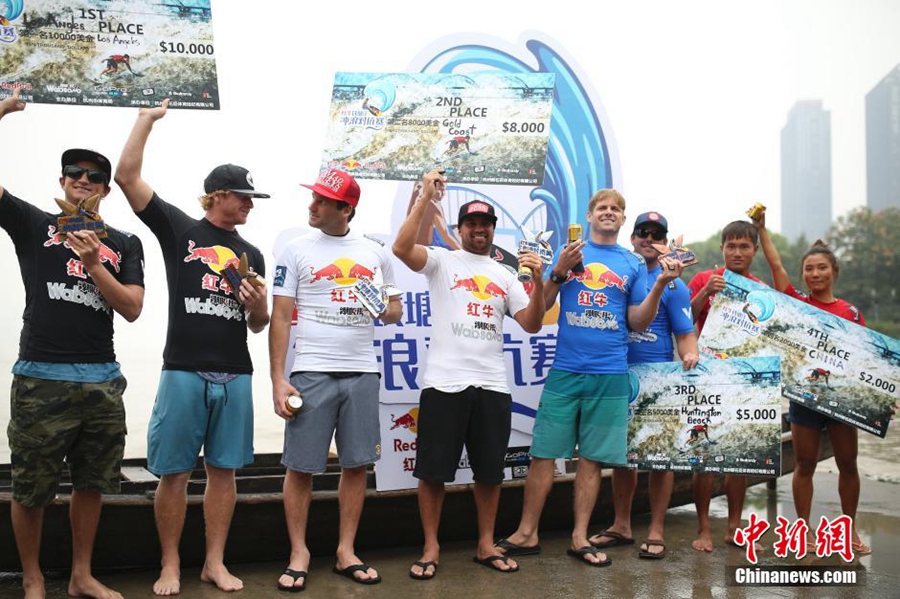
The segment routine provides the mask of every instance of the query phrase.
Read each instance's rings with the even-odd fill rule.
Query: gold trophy
[[[107,236],[105,224],[95,209],[101,199],[101,195],[97,194],[84,200],[79,204],[74,204],[65,200],[54,199],[65,215],[57,218],[57,232],[63,240],[67,233],[83,230],[93,231],[98,237],[102,238]]]
[[[582,241],[582,225],[575,223],[573,223],[568,226],[568,230],[567,234],[568,244],[570,244]],[[572,269],[572,272],[577,273],[583,273],[585,269],[583,263],[579,261]]]
[[[246,253],[242,253],[240,260],[237,266],[230,264],[223,269],[224,274],[235,293],[240,288],[242,279],[246,279],[253,285],[257,287],[263,287],[264,283],[253,269],[249,267],[248,258]]]
[[[763,204],[759,203],[755,203],[751,208],[746,211],[746,213],[752,220],[756,221],[760,219],[765,212],[766,208]]]
[[[519,244],[519,252],[526,251],[530,251],[538,255],[542,262],[546,264],[552,263],[553,251],[547,240],[552,235],[552,231],[545,232],[543,231],[539,232],[535,235],[531,234],[527,229],[523,228],[522,230],[524,237]],[[533,278],[533,273],[530,267],[519,265],[517,273],[517,278],[519,282],[526,283],[531,282]]]

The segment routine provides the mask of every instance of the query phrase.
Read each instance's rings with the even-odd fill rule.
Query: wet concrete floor
[[[807,598],[830,597],[900,597],[900,539],[900,485],[863,478],[858,524],[863,540],[873,547],[873,554],[844,567],[856,570],[859,581],[855,587],[734,587],[732,566],[748,566],[743,550],[724,545],[726,506],[723,498],[714,499],[711,512],[716,548],[712,554],[700,554],[690,547],[696,531],[696,517],[692,505],[670,510],[667,518],[666,539],[669,555],[662,561],[638,559],[635,546],[614,548],[607,551],[614,563],[608,568],[590,568],[565,555],[570,542],[565,531],[549,532],[542,537],[543,554],[519,558],[521,571],[512,575],[493,572],[472,562],[474,543],[456,543],[444,545],[437,577],[429,582],[415,582],[407,576],[409,565],[419,557],[419,547],[406,547],[361,556],[378,569],[384,581],[379,585],[363,586],[331,573],[332,557],[314,557],[306,591],[299,597],[348,598],[388,597],[400,599],[417,597],[467,599],[510,597],[521,599],[534,597],[575,598],[595,597],[704,598],[785,597]],[[248,599],[292,596],[275,589],[275,582],[285,563],[234,564],[231,571],[244,580],[245,589],[231,597]],[[777,491],[770,493],[763,484],[749,489],[744,516],[752,512],[774,524],[777,515],[795,519],[790,492],[790,477],[780,478]],[[156,572],[142,571],[100,575],[102,581],[128,598],[151,598]],[[817,521],[820,515],[835,516],[840,513],[836,474],[824,472],[817,474],[813,519]],[[181,598],[221,599],[230,596],[199,580],[198,568],[184,571]],[[760,564],[780,565],[798,562],[775,558],[771,545],[775,538],[770,532],[764,538],[764,551],[760,556]],[[21,597],[21,586],[17,577],[0,578],[0,597]],[[48,597],[65,597],[66,577],[55,576],[48,579]],[[632,524],[637,541],[645,537],[649,516],[636,516]],[[840,566],[840,558],[805,559],[801,565]],[[497,531],[501,536],[512,531]]]

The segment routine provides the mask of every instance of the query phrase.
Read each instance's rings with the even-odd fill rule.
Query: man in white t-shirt
[[[519,255],[519,263],[533,271],[534,289],[529,297],[514,273],[489,257],[497,219],[490,204],[476,200],[460,206],[458,228],[462,249],[453,251],[416,244],[421,227],[432,225],[423,221],[428,209],[440,200],[446,182],[439,171],[432,171],[422,178],[422,195],[416,200],[393,245],[394,254],[413,270],[427,276],[432,313],[432,330],[418,420],[418,444],[414,474],[419,479],[418,496],[425,541],[423,555],[411,568],[409,576],[420,581],[434,578],[439,560],[438,531],[445,483],[453,481],[464,444],[475,477],[474,493],[478,515],[479,543],[475,561],[500,572],[517,572],[518,564],[494,547],[494,527],[511,424],[511,401],[503,358],[503,316],[508,313],[530,334],[540,330],[545,309],[543,297],[542,264],[537,255],[529,252]]]
[[[391,257],[380,241],[352,232],[349,227],[360,198],[359,184],[346,172],[330,169],[322,172],[314,185],[303,185],[313,191],[308,223],[314,229],[289,243],[277,259],[273,290],[274,302],[269,342],[274,411],[286,421],[282,463],[287,469],[284,485],[284,502],[292,550],[289,565],[278,580],[279,589],[294,592],[304,589],[310,557],[305,538],[313,474],[325,471],[331,441],[334,436],[342,469],[339,494],[341,520],[339,542],[333,571],[361,584],[376,584],[382,578],[355,554],[354,542],[365,495],[366,467],[380,458],[380,436],[378,412],[379,374],[373,343],[374,319],[355,291],[356,284],[394,285]],[[285,359],[295,303],[298,326],[295,357],[290,381],[285,379]],[[384,324],[398,323],[402,311],[398,292],[389,299],[386,309],[378,316]],[[300,395],[304,403],[295,416],[285,403],[290,395]]]

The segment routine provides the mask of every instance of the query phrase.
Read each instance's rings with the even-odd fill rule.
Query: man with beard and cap
[[[685,284],[678,278],[669,282],[663,290],[656,318],[645,331],[630,331],[628,339],[628,364],[667,362],[674,360],[672,336],[675,336],[679,356],[686,371],[698,363],[697,339],[691,312],[690,294]],[[590,539],[595,548],[604,548],[632,544],[631,511],[638,471],[628,468],[614,468],[612,479],[615,520],[611,526]],[[649,475],[651,518],[647,539],[639,548],[639,557],[650,559],[663,559],[666,554],[664,534],[665,518],[674,483],[674,471],[653,471]],[[643,257],[646,263],[648,292],[662,272],[659,253],[654,245],[667,245],[667,219],[658,212],[646,212],[636,218],[630,241],[635,253]]]
[[[419,479],[418,498],[425,539],[423,555],[410,569],[410,576],[421,581],[435,576],[439,560],[438,528],[446,482],[453,482],[464,445],[475,477],[474,493],[478,518],[479,541],[475,561],[499,572],[517,572],[517,563],[493,547],[494,527],[511,425],[511,402],[503,355],[503,318],[509,313],[526,332],[539,332],[544,314],[542,263],[536,254],[527,251],[519,256],[519,263],[532,269],[535,285],[530,298],[514,273],[489,257],[497,219],[492,205],[475,199],[460,206],[458,220],[461,249],[453,251],[420,245],[415,242],[423,224],[430,205],[440,200],[446,180],[436,169],[423,176],[421,194],[401,227],[393,246],[394,254],[410,268],[427,276],[432,313],[431,339],[419,409],[417,450],[414,476]]]
[[[23,571],[25,598],[45,597],[44,581],[39,562],[44,507],[54,499],[63,463],[68,465],[73,487],[70,511],[72,534],[72,567],[67,594],[112,599],[122,595],[102,585],[91,573],[91,556],[101,510],[101,493],[119,493],[120,469],[126,434],[125,412],[122,396],[127,384],[116,361],[113,343],[113,311],[132,323],[141,313],[143,304],[143,249],[138,237],[107,226],[105,238],[84,230],[61,234],[57,229],[58,214],[44,212],[0,187],[0,224],[14,242],[26,295],[18,361],[14,364],[8,437],[11,454],[13,489],[11,518]],[[72,149],[62,153],[59,183],[68,205],[82,207],[87,199],[108,196],[111,165],[106,156],[92,150]],[[0,103],[0,116],[25,109],[17,90]]]
[[[155,122],[165,116],[168,104],[167,99],[159,107],[141,110],[124,148],[115,177],[135,213],[158,238],[165,263],[169,290],[169,319],[162,374],[148,430],[148,470],[161,477],[154,501],[157,525],[162,551],[162,571],[152,590],[160,596],[180,593],[180,562],[178,547],[185,519],[187,482],[202,446],[207,477],[204,505],[206,528],[206,559],[200,578],[224,591],[239,591],[244,584],[223,565],[224,549],[236,499],[235,470],[253,462],[253,413],[251,376],[253,369],[247,345],[247,329],[259,334],[269,322],[266,288],[257,276],[242,277],[239,288],[232,287],[224,269],[238,264],[246,253],[249,268],[264,277],[265,267],[261,252],[241,237],[235,228],[246,223],[254,198],[269,198],[255,189],[249,171],[230,163],[214,168],[204,180],[205,194],[199,198],[205,216],[197,220],[160,198],[142,178],[142,164],[145,145]]]
[[[313,192],[307,219],[312,230],[289,243],[277,258],[273,289],[274,299],[269,337],[270,365],[275,413],[286,420],[282,463],[287,469],[284,485],[284,501],[291,546],[290,562],[278,581],[278,589],[297,593],[305,588],[310,555],[305,536],[312,493],[312,474],[325,472],[331,443],[334,437],[341,469],[339,489],[340,529],[334,572],[362,584],[376,584],[382,578],[355,554],[354,543],[366,493],[366,467],[380,459],[379,396],[380,378],[374,344],[374,319],[353,288],[358,284],[386,285],[395,290],[391,257],[381,242],[351,230],[350,225],[360,201],[360,187],[350,174],[334,169],[322,171],[314,185],[303,185]],[[378,317],[384,325],[399,322],[402,309],[398,290]],[[289,381],[285,377],[285,364],[295,305],[297,312],[297,342]],[[304,406],[294,414],[287,404],[288,397],[300,394]]]

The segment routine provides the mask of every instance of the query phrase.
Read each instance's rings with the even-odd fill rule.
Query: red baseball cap
[[[336,169],[326,169],[320,173],[315,183],[311,185],[305,184],[301,185],[324,197],[334,200],[344,202],[353,207],[357,207],[360,197],[360,187],[353,177],[349,174],[343,171]]]

